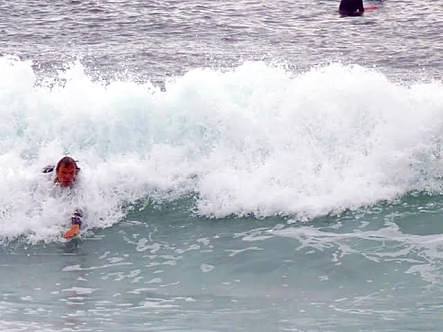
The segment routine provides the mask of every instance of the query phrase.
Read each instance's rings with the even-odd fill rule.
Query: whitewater
[[[443,294],[443,183],[442,144],[443,120],[442,49],[443,12],[439,0],[363,1],[367,10],[362,17],[341,17],[337,12],[339,1],[180,1],[105,0],[52,2],[31,0],[0,3],[0,330],[9,332],[174,331],[222,332],[241,331],[355,332],[441,331]],[[42,168],[54,164],[65,154],[74,157],[81,170],[73,191],[62,191]],[[67,242],[62,235],[70,225],[71,212],[78,207],[85,211],[80,237]]]
[[[58,160],[59,156],[69,154],[78,159],[82,169],[82,203],[90,212],[90,227],[109,227],[122,219],[124,207],[140,201],[160,203],[189,197],[194,200],[193,213],[204,217],[249,216],[257,217],[286,216],[300,221],[328,214],[336,214],[386,200],[391,201],[413,191],[441,192],[441,141],[443,102],[441,82],[402,84],[392,82],[379,72],[362,67],[333,64],[297,74],[259,62],[252,62],[228,71],[196,69],[167,82],[163,88],[124,81],[105,83],[92,81],[79,63],[74,63],[52,86],[36,85],[36,76],[29,62],[3,57],[0,64],[2,83],[0,101],[3,124],[1,130],[2,226],[2,238],[30,237],[36,240],[53,240],[64,224],[59,209],[55,209],[47,190],[49,181],[42,176],[40,169]]]

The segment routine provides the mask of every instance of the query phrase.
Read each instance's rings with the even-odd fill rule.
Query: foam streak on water
[[[360,17],[341,17],[337,12],[339,0],[252,0],[194,1],[82,0],[62,1],[0,1],[0,330],[10,332],[80,332],[213,331],[219,332],[322,331],[353,332],[441,331],[443,292],[443,206],[441,146],[443,110],[442,0],[365,0],[366,13]],[[42,167],[56,162],[65,153],[79,160],[80,179],[72,193],[54,186],[53,177],[41,173]],[[80,238],[66,242],[61,236],[69,225],[72,211],[79,207],[86,211]]]

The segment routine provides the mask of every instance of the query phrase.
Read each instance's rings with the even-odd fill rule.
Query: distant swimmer
[[[344,16],[359,16],[363,15],[364,11],[363,0],[341,0],[339,7],[339,13]]]
[[[54,183],[58,186],[64,189],[72,189],[76,182],[78,174],[81,169],[77,166],[77,162],[71,157],[66,156],[60,159],[55,167],[53,165],[47,166],[43,169],[43,173],[51,173],[55,171]],[[71,216],[71,228],[64,234],[64,238],[70,239],[80,234],[80,230],[82,223],[83,213],[81,209],[75,209]]]

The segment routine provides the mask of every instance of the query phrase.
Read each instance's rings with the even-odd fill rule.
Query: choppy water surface
[[[143,80],[162,79],[166,76],[184,72],[189,67],[214,66],[229,67],[240,64],[246,60],[266,60],[272,62],[283,62],[303,70],[311,66],[334,61],[380,67],[397,75],[414,76],[418,73],[441,78],[443,42],[441,36],[443,17],[440,1],[403,1],[365,2],[366,6],[379,6],[377,10],[368,12],[362,18],[342,18],[337,15],[338,1],[243,1],[65,1],[61,2],[39,1],[3,2],[0,6],[1,53],[18,55],[36,60],[36,67],[58,68],[74,58],[81,59],[91,71],[103,78],[126,72]]]
[[[231,331],[307,330],[312,331],[392,331],[424,329],[431,331],[439,331],[441,302],[443,295],[441,291],[441,208],[431,208],[413,217],[409,215],[414,208],[430,205],[428,197],[420,197],[392,206],[383,206],[334,218],[323,218],[304,225],[292,225],[275,218],[260,221],[243,219],[210,221],[184,217],[183,212],[168,210],[132,214],[128,220],[108,229],[88,234],[81,242],[55,243],[44,246],[25,246],[12,243],[2,249],[2,290],[0,326],[5,330],[80,331],[156,331],[160,330]]]
[[[441,1],[366,1],[365,6],[378,6],[361,17],[344,18],[337,15],[338,1],[181,1],[20,1],[0,2],[0,330],[11,331],[441,331],[443,295],[443,215],[441,146],[443,126],[442,50],[443,9]],[[78,159],[82,171],[75,202],[51,195],[52,181],[40,173],[41,168],[67,153]],[[78,204],[88,211],[81,238],[66,243],[60,235],[66,229],[69,212]]]

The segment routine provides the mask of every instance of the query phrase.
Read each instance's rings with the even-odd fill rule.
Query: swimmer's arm
[[[82,224],[83,212],[81,209],[76,209],[71,217],[71,228],[64,234],[64,238],[66,239],[70,239],[80,234],[80,229]]]
[[[54,171],[55,167],[54,165],[49,165],[45,166],[42,170],[42,173],[46,174],[48,173],[52,173]]]

